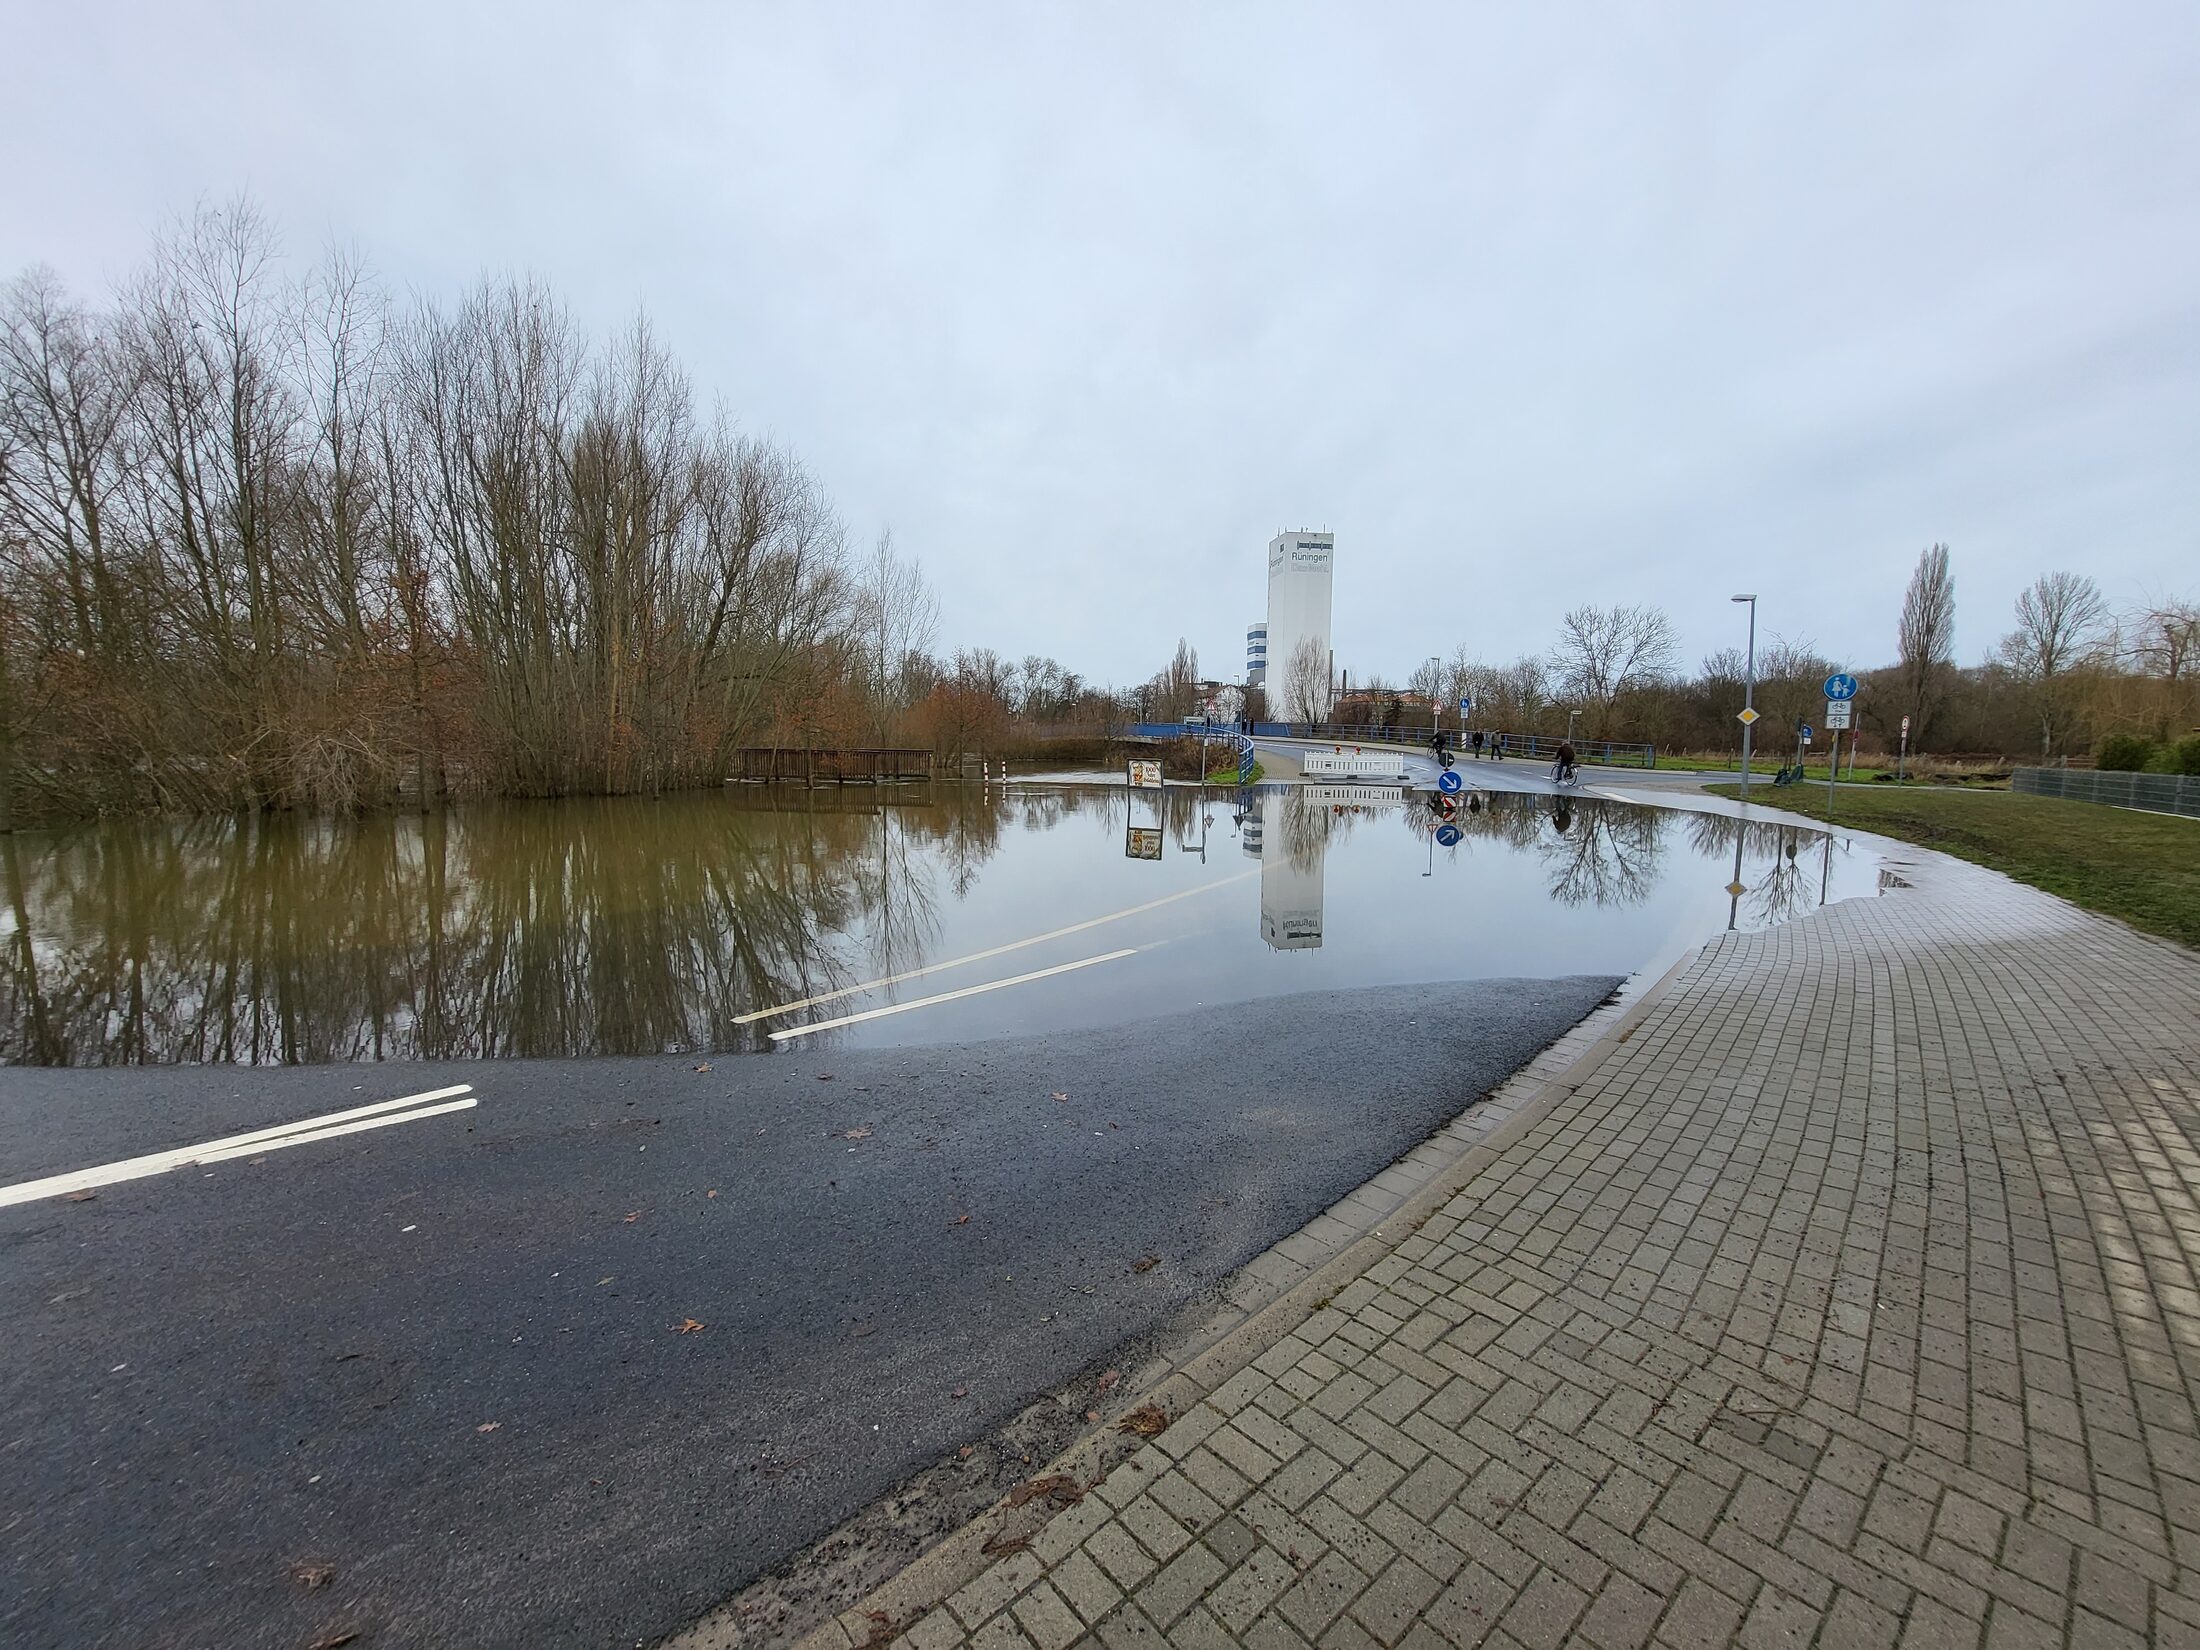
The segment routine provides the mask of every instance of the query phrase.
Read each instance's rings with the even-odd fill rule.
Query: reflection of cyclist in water
[[[1576,754],[1570,740],[1563,740],[1558,746],[1553,772],[1554,783],[1565,784],[1574,782],[1577,777],[1575,768]]]
[[[1573,812],[1570,804],[1563,796],[1554,801],[1552,813],[1552,822],[1556,831],[1563,835],[1569,830],[1573,817]]]

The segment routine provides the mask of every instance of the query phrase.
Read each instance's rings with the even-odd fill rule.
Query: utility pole
[[[1737,603],[1747,603],[1749,610],[1748,643],[1745,671],[1745,700],[1743,724],[1740,795],[1745,802],[1749,793],[1752,741],[1754,674],[1754,625],[1757,596],[1753,594],[1737,594],[1730,599]]]

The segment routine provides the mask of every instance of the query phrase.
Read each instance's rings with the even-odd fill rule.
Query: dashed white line
[[[734,1024],[745,1024],[880,989],[923,976],[983,961],[1134,916],[1259,875],[1255,869],[1175,892],[1141,904],[974,953],[735,1016]]]
[[[907,1012],[1058,975],[1134,955],[1139,948],[1131,947],[1003,979],[770,1033],[772,1041],[783,1041],[878,1018]]]
[[[188,1165],[218,1162],[474,1107],[470,1084],[460,1084],[209,1141],[0,1188],[0,1208],[164,1173]]]

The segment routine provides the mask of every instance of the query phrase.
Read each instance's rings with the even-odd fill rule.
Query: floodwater
[[[1477,796],[1446,846],[1424,801],[1381,786],[1302,787],[1253,793],[1128,792],[1118,783],[824,792],[748,788],[664,798],[470,805],[435,816],[112,823],[0,839],[0,1060],[38,1064],[255,1063],[634,1054],[931,1042],[1127,1022],[1185,1008],[1324,989],[1476,978],[1630,973],[1661,966],[1719,929],[1760,927],[1878,887],[1877,857],[1807,828],[1583,798]]]

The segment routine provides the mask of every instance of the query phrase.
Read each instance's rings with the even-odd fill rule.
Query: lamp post
[[[1440,656],[1430,656],[1427,662],[1429,669],[1429,693],[1432,711],[1432,736],[1441,731],[1442,705],[1438,692],[1440,677]]]
[[[1749,610],[1748,641],[1745,671],[1745,711],[1753,711],[1754,673],[1754,625],[1757,596],[1753,594],[1736,594],[1731,599],[1734,603],[1747,603]],[[1741,798],[1746,801],[1749,792],[1753,723],[1753,719],[1744,721],[1740,791]]]
[[[1567,742],[1572,743],[1578,717],[1580,713],[1578,708],[1568,708],[1568,719]]]

